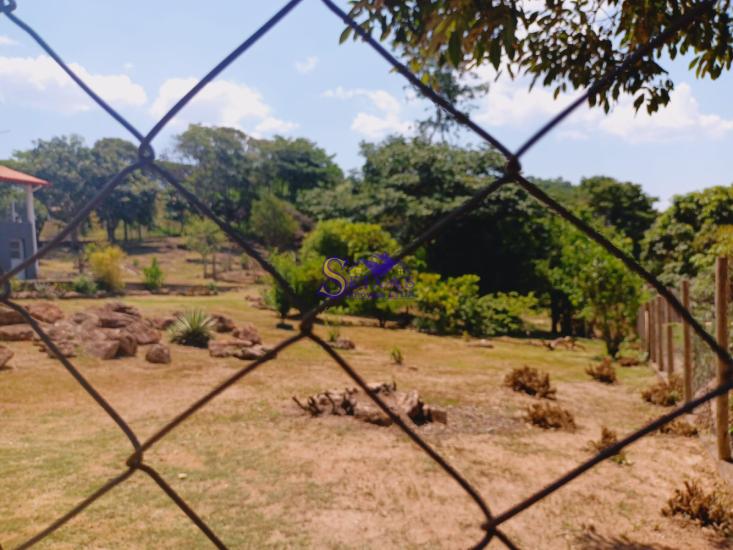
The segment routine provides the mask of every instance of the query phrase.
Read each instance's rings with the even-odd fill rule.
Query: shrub
[[[618,442],[618,437],[615,431],[603,426],[601,432],[601,438],[597,441],[589,441],[588,446],[589,450],[598,453]],[[625,452],[623,451],[611,457],[611,461],[621,464],[628,463]]]
[[[587,367],[585,372],[591,376],[594,379],[600,382],[608,384],[613,384],[617,382],[617,377],[615,369],[612,364],[611,358],[605,357],[598,365]]]
[[[97,286],[95,282],[90,278],[84,275],[79,275],[73,280],[72,285],[72,290],[80,294],[90,296],[88,295],[93,295],[98,291]]]
[[[164,279],[164,274],[156,257],[152,257],[150,266],[143,268],[143,282],[145,287],[149,290],[156,291],[163,287]]]
[[[403,354],[399,348],[395,346],[390,352],[390,355],[392,362],[398,365],[402,365],[404,360]]]
[[[708,526],[727,535],[733,534],[733,513],[731,509],[732,504],[721,491],[717,490],[707,494],[697,480],[684,482],[685,489],[675,489],[675,494],[669,499],[667,505],[661,510],[664,516],[680,515],[688,518],[703,526]]]
[[[113,292],[117,292],[123,290],[125,286],[122,277],[122,262],[125,256],[124,252],[117,246],[111,245],[92,249],[88,256],[89,261],[89,265],[95,281],[101,289]]]
[[[673,406],[682,398],[683,392],[682,381],[680,377],[676,375],[671,375],[668,382],[662,380],[650,387],[642,391],[641,395],[644,400],[653,404],[664,406]]]
[[[354,222],[344,219],[331,219],[333,220],[320,221],[315,228],[304,240],[301,252],[304,256],[315,255],[327,258],[336,257],[352,263],[364,257],[377,253],[394,253],[399,248],[397,243],[386,230],[376,224]]]
[[[544,429],[566,429],[571,431],[576,429],[576,426],[573,415],[567,410],[554,404],[543,402],[545,403],[532,403],[526,410],[526,419],[532,424]]]
[[[441,334],[460,334],[464,332],[476,336],[490,336],[521,333],[524,328],[523,316],[536,306],[538,300],[532,295],[522,296],[515,292],[479,295],[479,277],[475,275],[467,275],[441,280],[441,275],[425,273],[419,275],[415,284],[415,300],[418,310],[421,314],[417,319],[418,328]]]
[[[338,324],[331,324],[326,321],[326,325],[328,330],[327,337],[329,342],[336,342],[340,337],[340,329]]]
[[[515,292],[499,293],[482,296],[479,301],[479,307],[482,318],[482,333],[486,336],[512,334],[520,334],[525,327],[522,317],[533,310],[537,305],[537,300],[532,293],[524,296]]]
[[[291,286],[298,304],[294,303],[277,281],[270,277],[269,282],[270,287],[265,296],[267,304],[277,310],[284,320],[291,308],[299,306],[307,309],[313,307],[319,303],[320,299],[318,292],[324,280],[322,273],[323,258],[315,256],[305,258],[298,263],[293,253],[283,253],[281,254],[274,254],[269,258],[272,264]]]
[[[297,240],[300,227],[294,215],[295,209],[291,204],[278,198],[272,192],[267,192],[253,202],[249,224],[251,231],[269,247],[273,247],[282,250],[289,248],[293,248]]]
[[[661,427],[659,431],[663,434],[684,436],[685,437],[692,437],[698,435],[698,430],[695,426],[684,420],[678,419],[668,423]]]
[[[180,314],[169,329],[171,342],[193,347],[206,348],[211,337],[215,324],[215,320],[200,310],[192,310]]]
[[[551,386],[548,373],[540,373],[537,369],[525,366],[522,369],[516,368],[504,378],[504,385],[510,388],[514,391],[521,392],[541,398],[552,399],[556,399],[556,389]]]

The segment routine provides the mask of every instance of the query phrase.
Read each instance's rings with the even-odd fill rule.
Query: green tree
[[[644,295],[642,280],[630,271],[621,261],[612,256],[599,245],[574,228],[560,222],[554,222],[555,251],[552,257],[542,262],[548,281],[554,290],[563,294],[567,301],[572,316],[582,319],[588,326],[589,332],[598,331],[606,344],[607,352],[612,356],[616,355],[625,337],[632,333],[636,316]],[[632,244],[629,238],[609,229],[608,236],[623,250],[630,253]]]
[[[212,261],[212,277],[216,280],[216,253],[225,241],[225,237],[218,226],[211,220],[207,218],[197,217],[192,217],[187,221],[185,230],[186,242],[187,247],[201,255],[203,266],[203,277],[206,278],[208,274],[207,269],[207,265],[210,257]]]
[[[289,139],[278,136],[271,140],[257,140],[254,145],[257,155],[256,177],[260,187],[268,189],[281,198],[295,204],[303,191],[318,189],[330,189],[343,180],[343,174],[340,168],[324,150],[311,141],[304,138]]]
[[[70,135],[69,136],[55,137],[49,140],[36,140],[30,150],[14,152],[14,158],[18,163],[17,168],[53,183],[39,189],[36,194],[37,199],[45,206],[50,217],[65,224],[71,220],[76,212],[91,196],[92,188],[87,184],[91,175],[92,158],[91,153],[80,136]],[[77,245],[79,232],[75,230],[72,234],[72,241]]]
[[[379,32],[382,38],[389,38],[397,50],[405,55],[411,68],[416,71],[430,70],[432,64],[465,70],[485,63],[511,75],[529,74],[533,82],[553,87],[556,94],[569,88],[586,88],[614,69],[632,52],[671,25],[682,14],[701,3],[692,0],[640,2],[632,0],[558,2],[458,2],[450,0],[386,2],[382,0],[351,0],[351,13],[367,32]],[[636,61],[633,70],[623,71],[616,79],[589,98],[590,105],[600,104],[607,111],[621,93],[635,95],[634,105],[638,108],[645,104],[650,113],[667,104],[674,83],[659,61],[662,51],[672,59],[679,55],[692,54],[689,66],[697,75],[715,79],[725,70],[730,69],[733,52],[732,12],[728,1],[708,4],[694,21],[684,27],[657,49],[657,55],[648,55]],[[348,28],[341,37],[346,40],[351,32]]]
[[[582,179],[579,188],[582,203],[593,213],[595,218],[604,220],[606,225],[612,226],[632,240],[634,258],[639,258],[641,251],[641,243],[645,234],[653,224],[657,214],[653,207],[653,203],[656,199],[646,194],[639,184],[628,182],[621,182],[609,177],[598,176]]]
[[[261,197],[253,202],[250,220],[250,230],[268,246],[283,250],[294,247],[297,243],[300,227],[293,213],[295,208],[285,201],[280,199],[270,192],[264,192]]]
[[[124,238],[128,241],[128,229],[129,225],[148,226],[152,225],[155,215],[155,200],[158,189],[158,184],[139,171],[126,177],[95,210],[106,230],[109,242],[116,242],[115,232],[120,223],[124,224]],[[104,138],[96,142],[91,150],[91,159],[89,183],[96,192],[121,170],[137,161],[138,156],[137,147],[130,142],[117,138]]]
[[[671,206],[661,214],[646,235],[642,245],[642,257],[647,267],[667,285],[676,285],[682,277],[695,277],[700,271],[713,264],[714,258],[713,250],[717,240],[719,227],[733,224],[733,186],[715,186],[707,189],[673,197]]]
[[[190,189],[218,215],[230,223],[239,223],[249,218],[252,202],[257,196],[256,184],[253,178],[256,156],[251,138],[237,129],[221,127],[209,127],[201,125],[190,125],[185,132],[175,137],[175,152],[181,163],[188,165],[184,184]]]
[[[358,186],[361,206],[353,219],[377,222],[402,243],[409,242],[495,179],[503,165],[503,160],[496,152],[488,149],[462,148],[445,143],[430,143],[421,138],[411,139],[392,137],[379,144],[362,144],[362,154],[365,160]],[[548,214],[538,203],[517,186],[507,185],[485,199],[479,207],[448,225],[426,245],[427,269],[448,276],[458,276],[469,273],[479,275],[482,292],[514,290],[524,293],[535,289],[539,283],[534,268],[534,259],[543,256],[547,242],[543,220]]]
[[[382,253],[393,254],[399,249],[398,243],[392,238],[390,234],[377,224],[354,222],[344,219],[334,219],[319,222],[311,233],[307,235],[301,248],[301,254],[305,256],[316,255],[325,258],[336,257],[353,264],[358,260],[373,254]]]

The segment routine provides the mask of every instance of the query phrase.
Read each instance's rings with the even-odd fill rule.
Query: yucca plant
[[[171,342],[193,347],[206,348],[211,337],[215,324],[215,320],[201,310],[196,309],[184,312],[178,316],[176,320],[169,329]]]

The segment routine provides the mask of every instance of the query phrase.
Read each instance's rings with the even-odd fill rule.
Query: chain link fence
[[[115,422],[129,440],[132,450],[123,470],[61,517],[18,547],[29,548],[48,536],[138,471],[147,474],[205,535],[218,549],[228,547],[154,468],[145,462],[145,453],[178,426],[231,386],[278,355],[281,351],[307,338],[320,346],[402,431],[449,475],[471,498],[484,516],[482,538],[474,543],[474,548],[485,548],[495,537],[509,548],[519,548],[500,528],[503,524],[632,443],[654,432],[667,423],[733,388],[733,379],[650,423],[594,456],[507,510],[496,514],[469,481],[385,404],[377,394],[370,391],[361,375],[331,346],[311,331],[316,317],[330,307],[340,303],[355,290],[369,282],[370,275],[355,282],[337,300],[326,300],[308,312],[301,306],[302,319],[297,333],[281,342],[259,359],[251,362],[214,388],[142,442],[122,417],[63,354],[30,314],[12,299],[10,279],[61,244],[122,181],[136,171],[146,171],[157,175],[174,188],[198,213],[213,220],[226,235],[262,266],[298,306],[298,300],[284,277],[234,228],[216,216],[201,200],[182,185],[178,178],[157,161],[152,142],[165,126],[207,85],[293,10],[303,0],[290,0],[265,23],[228,55],[194,86],[144,135],[90,88],[33,28],[15,14],[17,7],[15,0],[0,0],[0,11],[6,19],[29,35],[93,101],[131,134],[139,144],[137,160],[110,179],[90,201],[81,207],[70,222],[39,251],[8,272],[0,274],[0,302],[19,313],[38,335],[40,339],[84,389]],[[500,177],[479,191],[470,199],[430,227],[421,235],[402,249],[384,269],[389,269],[460,216],[475,209],[493,192],[505,185],[517,184],[537,200],[598,243],[661,294],[713,355],[720,358],[733,370],[733,359],[664,285],[602,235],[522,176],[520,161],[523,155],[591,96],[611,85],[624,72],[633,70],[637,61],[650,54],[714,5],[714,1],[697,2],[663,32],[635,51],[528,139],[517,151],[512,152],[497,139],[425,84],[364,30],[331,0],[321,0],[327,10],[340,19],[426,97],[501,153],[506,158],[506,165]]]

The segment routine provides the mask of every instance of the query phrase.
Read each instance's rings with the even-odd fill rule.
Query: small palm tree
[[[169,331],[171,342],[193,347],[206,348],[210,339],[216,321],[201,310],[196,309],[185,312],[179,315],[175,322],[170,326]]]

